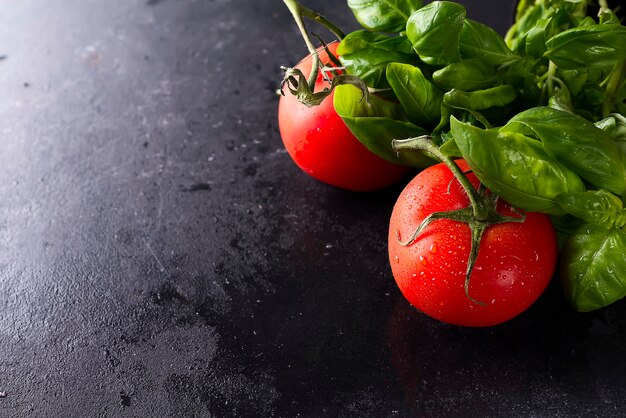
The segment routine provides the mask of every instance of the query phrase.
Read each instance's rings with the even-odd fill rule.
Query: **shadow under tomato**
[[[403,392],[406,409],[413,416],[493,416],[501,415],[505,411],[515,411],[520,414],[532,414],[543,410],[565,415],[577,413],[577,408],[593,403],[598,391],[609,390],[620,384],[620,376],[626,371],[620,353],[626,346],[626,314],[626,301],[619,302],[608,309],[589,314],[580,314],[573,311],[564,299],[558,281],[554,280],[544,294],[529,310],[505,324],[486,328],[466,328],[443,324],[419,312],[399,297],[389,318],[387,332],[392,369]],[[579,391],[571,388],[589,388],[588,395],[580,396]]]

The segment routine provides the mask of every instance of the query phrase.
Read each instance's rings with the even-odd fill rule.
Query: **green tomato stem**
[[[626,59],[620,59],[612,70],[608,77],[607,81],[606,90],[606,98],[604,102],[603,107],[602,113],[604,118],[608,117],[612,113],[613,102],[626,76]]]
[[[475,219],[479,221],[483,221],[487,219],[489,215],[489,211],[486,203],[473,186],[467,177],[451,158],[443,154],[438,147],[434,144],[428,135],[418,137],[392,141],[392,146],[396,151],[413,149],[419,149],[424,151],[441,161],[450,169],[461,185],[466,193],[471,203]]]
[[[340,40],[345,37],[344,33],[335,25],[326,18],[316,12],[301,5],[295,0],[283,0],[293,17],[304,40],[308,50],[312,57],[312,67],[307,82],[310,91],[314,91],[318,73],[320,68],[320,59],[316,49],[312,42],[304,24],[303,17],[306,17],[323,25],[337,36]]]
[[[325,27],[330,31],[340,40],[345,39],[345,34],[339,27],[329,20],[324,16],[312,10],[300,5],[300,9],[302,16],[306,17],[320,24]]]
[[[302,18],[302,7],[296,0],[283,0],[284,4],[286,5],[293,17],[303,38],[308,50],[312,57],[312,64],[311,71],[307,80],[310,91],[313,91],[315,86],[320,65],[320,59],[315,47],[311,41]]]
[[[548,97],[552,97],[554,94],[554,81],[557,69],[556,64],[552,61],[550,61],[549,64],[547,75],[547,81]]]

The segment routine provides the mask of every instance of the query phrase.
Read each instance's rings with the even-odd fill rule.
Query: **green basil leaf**
[[[443,92],[427,79],[422,73],[420,69],[411,65],[399,63],[392,63],[387,66],[387,79],[393,90],[396,96],[411,120],[421,126],[436,125],[441,116],[441,103],[443,99]]]
[[[387,32],[400,32],[404,30],[406,25],[407,20],[411,14],[422,7],[422,0],[348,0],[347,3],[357,20],[364,28],[372,31]]]
[[[369,104],[362,96],[362,92],[353,86],[347,85],[342,85],[335,88],[334,101],[334,107],[353,134],[371,151],[385,160],[398,164],[419,167],[426,167],[436,162],[419,151],[410,152],[404,151],[397,153],[390,144],[393,139],[403,139],[418,136],[425,135],[427,131],[411,123],[404,112],[401,105],[380,98],[372,94],[369,95]]]
[[[488,65],[498,66],[512,60],[516,59],[516,55],[509,49],[501,35],[491,28],[485,25],[470,19],[464,19],[463,26],[460,34],[459,45],[459,50],[460,54],[463,59],[479,59]]]
[[[613,114],[602,120],[595,123],[596,126],[607,133],[622,152],[625,157],[626,155],[626,117],[621,114]]]
[[[550,16],[550,10],[544,2],[536,2],[533,0],[521,0],[518,4],[516,15],[515,23],[509,28],[505,37],[505,41],[508,47],[513,51],[519,54],[523,53],[525,49],[526,39],[529,33],[535,26],[537,22]]]
[[[611,24],[595,24],[590,26],[580,26],[560,33],[549,39],[546,43],[548,49],[544,55],[554,62],[560,69],[574,69],[588,67],[612,67],[620,60],[626,58],[626,26]]]
[[[468,59],[452,63],[443,68],[438,70],[433,73],[433,81],[438,87],[448,90],[456,89],[464,91],[472,91],[481,90],[495,85],[498,80],[497,69],[480,59]]]
[[[569,112],[547,107],[538,107],[529,109],[514,116],[501,130],[528,134],[529,130],[541,141],[544,149],[548,155],[560,161],[572,170],[598,188],[604,188],[616,194],[623,194],[626,189],[626,170],[624,164],[624,155],[618,147],[605,132],[584,118]]]
[[[461,60],[459,45],[461,33],[465,19],[466,11],[464,7],[456,3],[445,1],[434,1],[413,13],[407,21],[406,34],[416,52],[425,63],[432,65],[446,65]]]
[[[439,125],[435,128],[434,132],[439,132],[443,129],[448,126],[451,115],[460,113],[455,111],[461,111],[463,120],[467,121],[473,118],[484,126],[490,128],[492,125],[487,116],[500,120],[507,112],[502,109],[516,100],[517,94],[514,88],[509,85],[502,85],[492,88],[470,92],[466,92],[459,90],[451,90],[444,94],[441,110],[442,114]]]
[[[381,89],[390,88],[386,78],[386,68],[389,63],[394,62],[417,64],[421,61],[413,50],[411,45],[406,37],[392,37],[361,30],[350,33],[342,41],[337,50],[341,62],[349,74],[357,76],[370,87]]]
[[[484,130],[462,122],[453,117],[450,121],[451,131],[463,157],[483,184],[512,205],[525,210],[560,215],[565,214],[556,200],[559,194],[586,190],[579,176],[546,154],[540,142],[520,134],[494,129]]]
[[[597,225],[585,224],[569,237],[560,253],[559,271],[565,294],[575,309],[582,312],[586,312],[604,307],[626,296],[626,240],[626,232],[616,228],[611,229]]]
[[[602,188],[601,190],[562,194],[557,197],[558,203],[566,212],[591,224],[601,225],[605,227],[611,227],[622,228],[626,223],[626,211],[620,198]]]
[[[454,139],[453,137],[445,142],[439,147],[441,152],[445,155],[451,157],[458,158],[462,158],[463,156],[459,148]]]
[[[511,85],[501,85],[499,86],[483,90],[468,92],[457,90],[452,90],[444,94],[444,102],[453,107],[476,110],[483,110],[495,107],[502,107],[513,102],[517,97],[517,92]]]
[[[541,58],[547,49],[545,44],[546,40],[546,33],[552,21],[552,17],[547,19],[542,19],[538,20],[535,26],[526,34],[525,47],[525,52],[530,55],[537,58]]]

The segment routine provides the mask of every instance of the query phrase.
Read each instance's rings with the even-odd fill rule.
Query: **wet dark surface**
[[[566,305],[556,284],[525,314],[502,326],[486,329],[465,329],[439,324],[407,305],[392,281],[386,253],[387,219],[402,185],[374,194],[355,194],[323,186],[300,172],[282,149],[275,118],[279,66],[298,61],[305,49],[280,0],[189,0],[65,1],[52,5],[42,0],[4,1],[0,18],[0,296],[0,417],[58,416],[308,416],[622,416],[626,387],[626,304],[621,302],[594,314],[576,314]],[[470,16],[504,30],[511,20],[511,1],[467,1]],[[323,12],[348,30],[356,26],[343,2],[310,1],[305,4]]]

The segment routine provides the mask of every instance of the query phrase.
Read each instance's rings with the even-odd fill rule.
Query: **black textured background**
[[[304,416],[620,416],[626,394],[626,305],[622,302],[592,314],[576,314],[566,305],[556,283],[529,311],[505,325],[488,329],[465,329],[439,324],[409,307],[393,283],[386,254],[387,219],[402,185],[375,194],[356,194],[327,187],[300,173],[284,151],[276,127],[278,66],[297,62],[306,51],[284,6],[279,0],[63,0],[0,0],[0,225],[0,417]],[[465,1],[470,16],[504,31],[511,21],[512,1]],[[323,12],[347,30],[357,27],[344,2],[309,0],[304,4]]]

